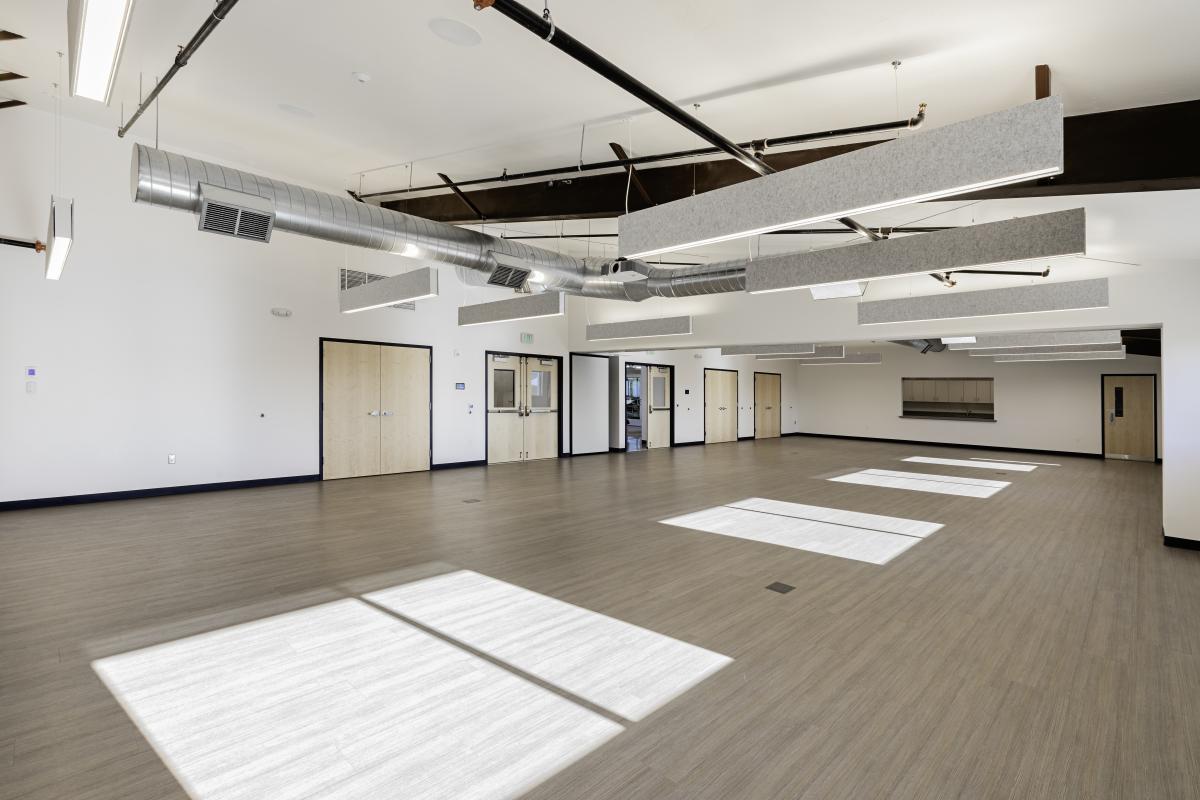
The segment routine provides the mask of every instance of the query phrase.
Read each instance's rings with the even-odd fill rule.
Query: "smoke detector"
[[[372,77],[369,73],[358,71],[352,73],[352,76],[357,83],[366,84],[371,81]]]

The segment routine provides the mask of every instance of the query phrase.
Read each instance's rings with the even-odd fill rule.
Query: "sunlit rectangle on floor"
[[[1000,464],[1031,464],[1039,466],[1061,466],[1061,464],[1048,462],[1019,461],[1008,459],[993,459],[977,457],[971,457],[971,460],[976,461],[994,462]]]
[[[876,564],[883,564],[922,541],[920,536],[892,533],[828,521],[822,521],[728,506],[719,506],[659,521],[664,524],[695,530]]]
[[[831,481],[935,493],[981,498],[988,498],[1011,484],[1001,481],[988,481],[950,476],[873,469],[869,469],[849,474],[830,478]]]
[[[826,522],[876,531],[923,538],[942,528],[943,524],[795,503],[754,497],[726,504],[730,507],[821,522]]]
[[[729,657],[472,571],[458,571],[365,595],[367,599],[589,701],[628,720],[637,721],[732,661]]]
[[[518,796],[622,731],[620,724],[354,599],[346,599],[96,661],[95,670],[191,796],[197,800],[285,798],[497,798]]]
[[[966,460],[932,457],[915,456],[901,459],[908,462],[945,465],[980,468],[997,468],[996,464],[982,462],[978,460]],[[1035,470],[1036,465],[1023,464],[1012,462],[1005,462],[1005,467],[1013,471],[1028,472]]]

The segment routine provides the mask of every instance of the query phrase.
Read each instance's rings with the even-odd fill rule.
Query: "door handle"
[[[380,412],[374,410],[372,411],[367,412],[369,416],[374,416],[372,417],[380,416]]]
[[[381,411],[381,416],[388,417],[393,416],[395,412],[389,411],[383,411],[382,413]]]
[[[1115,423],[1115,410],[1110,409],[1108,412],[1108,420],[1110,424]]]

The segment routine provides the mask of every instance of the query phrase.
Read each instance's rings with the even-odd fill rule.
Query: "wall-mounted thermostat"
[[[455,384],[455,389],[458,390],[465,390],[465,383],[461,382],[459,382]]]

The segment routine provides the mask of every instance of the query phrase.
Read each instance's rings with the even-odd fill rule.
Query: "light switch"
[[[172,453],[167,455],[167,460],[168,464],[176,464],[176,454]]]
[[[33,394],[37,392],[37,381],[26,381],[25,386],[26,393]]]

